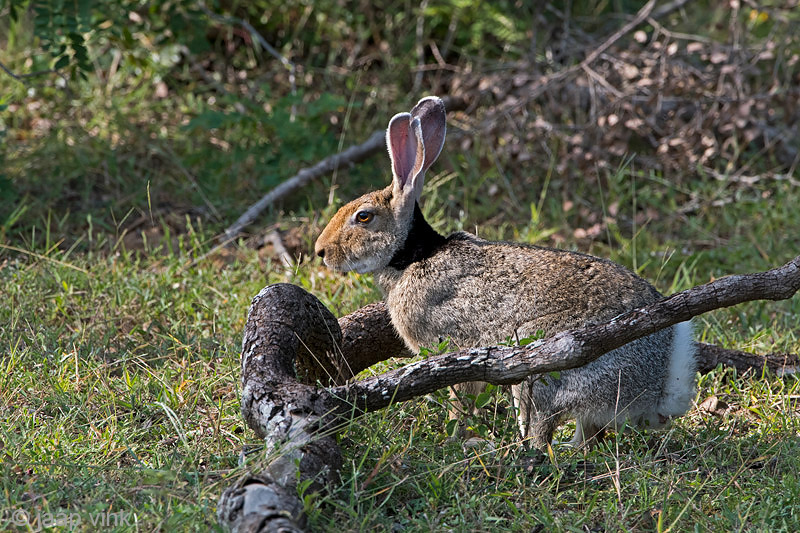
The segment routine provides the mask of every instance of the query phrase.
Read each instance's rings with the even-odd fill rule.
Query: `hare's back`
[[[542,330],[548,335],[567,329],[609,319],[631,309],[645,305],[660,298],[658,291],[647,282],[629,270],[613,262],[580,253],[512,243],[486,241],[465,233],[457,233],[450,236],[445,244],[429,257],[413,264],[383,284],[394,325],[412,349],[435,345],[448,336],[460,347],[492,344],[514,336],[527,336]]]
[[[506,254],[508,263],[515,264],[519,272],[515,288],[526,293],[528,299],[533,298],[536,306],[548,312],[568,311],[573,321],[569,324],[559,324],[559,329],[584,325],[588,323],[607,320],[632,309],[646,305],[660,299],[661,295],[650,283],[623,266],[612,261],[577,252],[510,243],[493,243],[492,249],[487,256],[487,260],[494,255]]]

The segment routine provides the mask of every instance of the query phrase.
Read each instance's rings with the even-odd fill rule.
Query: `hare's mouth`
[[[341,262],[333,262],[326,257],[324,260],[325,265],[332,270],[340,272],[347,272],[352,271],[361,274],[375,271],[380,267],[374,259],[352,258],[348,258]]]

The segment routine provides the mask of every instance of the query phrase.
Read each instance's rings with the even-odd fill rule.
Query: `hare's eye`
[[[356,214],[355,219],[357,222],[365,224],[370,222],[374,218],[374,214],[368,211],[360,211]]]

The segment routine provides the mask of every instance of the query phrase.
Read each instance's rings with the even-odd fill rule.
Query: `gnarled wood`
[[[752,371],[760,372],[765,368],[779,375],[795,373],[800,370],[800,359],[797,354],[782,353],[758,354],[741,351],[704,343],[696,343],[698,354],[698,371],[703,374],[707,373],[721,365],[736,368],[739,372]]]
[[[242,413],[249,426],[265,441],[269,459],[263,471],[245,476],[222,493],[218,506],[219,523],[235,531],[301,531],[304,525],[303,506],[297,494],[297,481],[311,480],[314,491],[335,480],[343,460],[332,435],[356,410],[371,411],[457,383],[480,380],[501,384],[519,382],[530,374],[569,369],[585,364],[620,345],[708,311],[755,299],[787,299],[800,289],[800,256],[780,268],[761,273],[727,277],[668,297],[647,307],[621,315],[608,323],[567,331],[524,347],[492,347],[464,350],[427,359],[372,378],[324,390],[309,382],[341,383],[363,367],[393,355],[408,355],[390,325],[385,306],[375,303],[337,321],[316,297],[293,285],[279,284],[266,287],[253,300],[245,329],[242,356]],[[704,370],[733,361],[739,369],[750,355],[699,343]],[[779,364],[782,359],[753,356],[756,368]],[[796,358],[786,360],[796,366]]]
[[[346,355],[347,362],[353,369],[355,374],[372,365],[392,357],[408,357],[412,356],[393,328],[388,310],[384,302],[375,302],[339,319],[343,337],[343,351]],[[732,367],[740,371],[754,370],[759,372],[765,368],[777,374],[793,373],[800,370],[800,357],[796,354],[781,353],[759,354],[726,348],[720,346],[697,342],[696,346],[699,365],[697,370],[704,375],[720,365]]]
[[[271,458],[264,472],[242,478],[223,492],[218,505],[218,520],[233,531],[302,531],[304,525],[303,506],[297,494],[297,480],[312,480],[317,490],[336,478],[342,462],[340,450],[332,436],[324,434],[324,417],[329,410],[328,393],[323,389],[298,381],[295,370],[295,363],[309,369],[314,366],[310,361],[319,361],[319,367],[335,371],[337,346],[341,341],[341,333],[337,320],[321,302],[301,288],[290,284],[277,284],[266,287],[253,299],[245,328],[242,352],[242,414],[248,424],[265,442],[266,452]],[[334,361],[325,359],[328,353]]]
[[[359,309],[354,312],[339,319],[339,324],[342,331],[342,351],[346,359],[346,364],[351,372],[350,377],[375,364],[391,357],[409,357],[413,355],[408,349],[392,325],[388,310],[384,302],[376,302]]]

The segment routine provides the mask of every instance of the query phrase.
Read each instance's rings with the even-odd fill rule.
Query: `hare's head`
[[[379,270],[387,266],[394,255],[404,244],[410,228],[415,205],[421,195],[425,172],[433,163],[441,151],[445,138],[445,106],[438,97],[426,97],[419,102],[410,113],[399,113],[390,120],[385,136],[392,165],[393,181],[388,187],[365,195],[345,205],[335,214],[316,242],[315,251],[329,268],[342,271],[355,271],[361,273]]]

